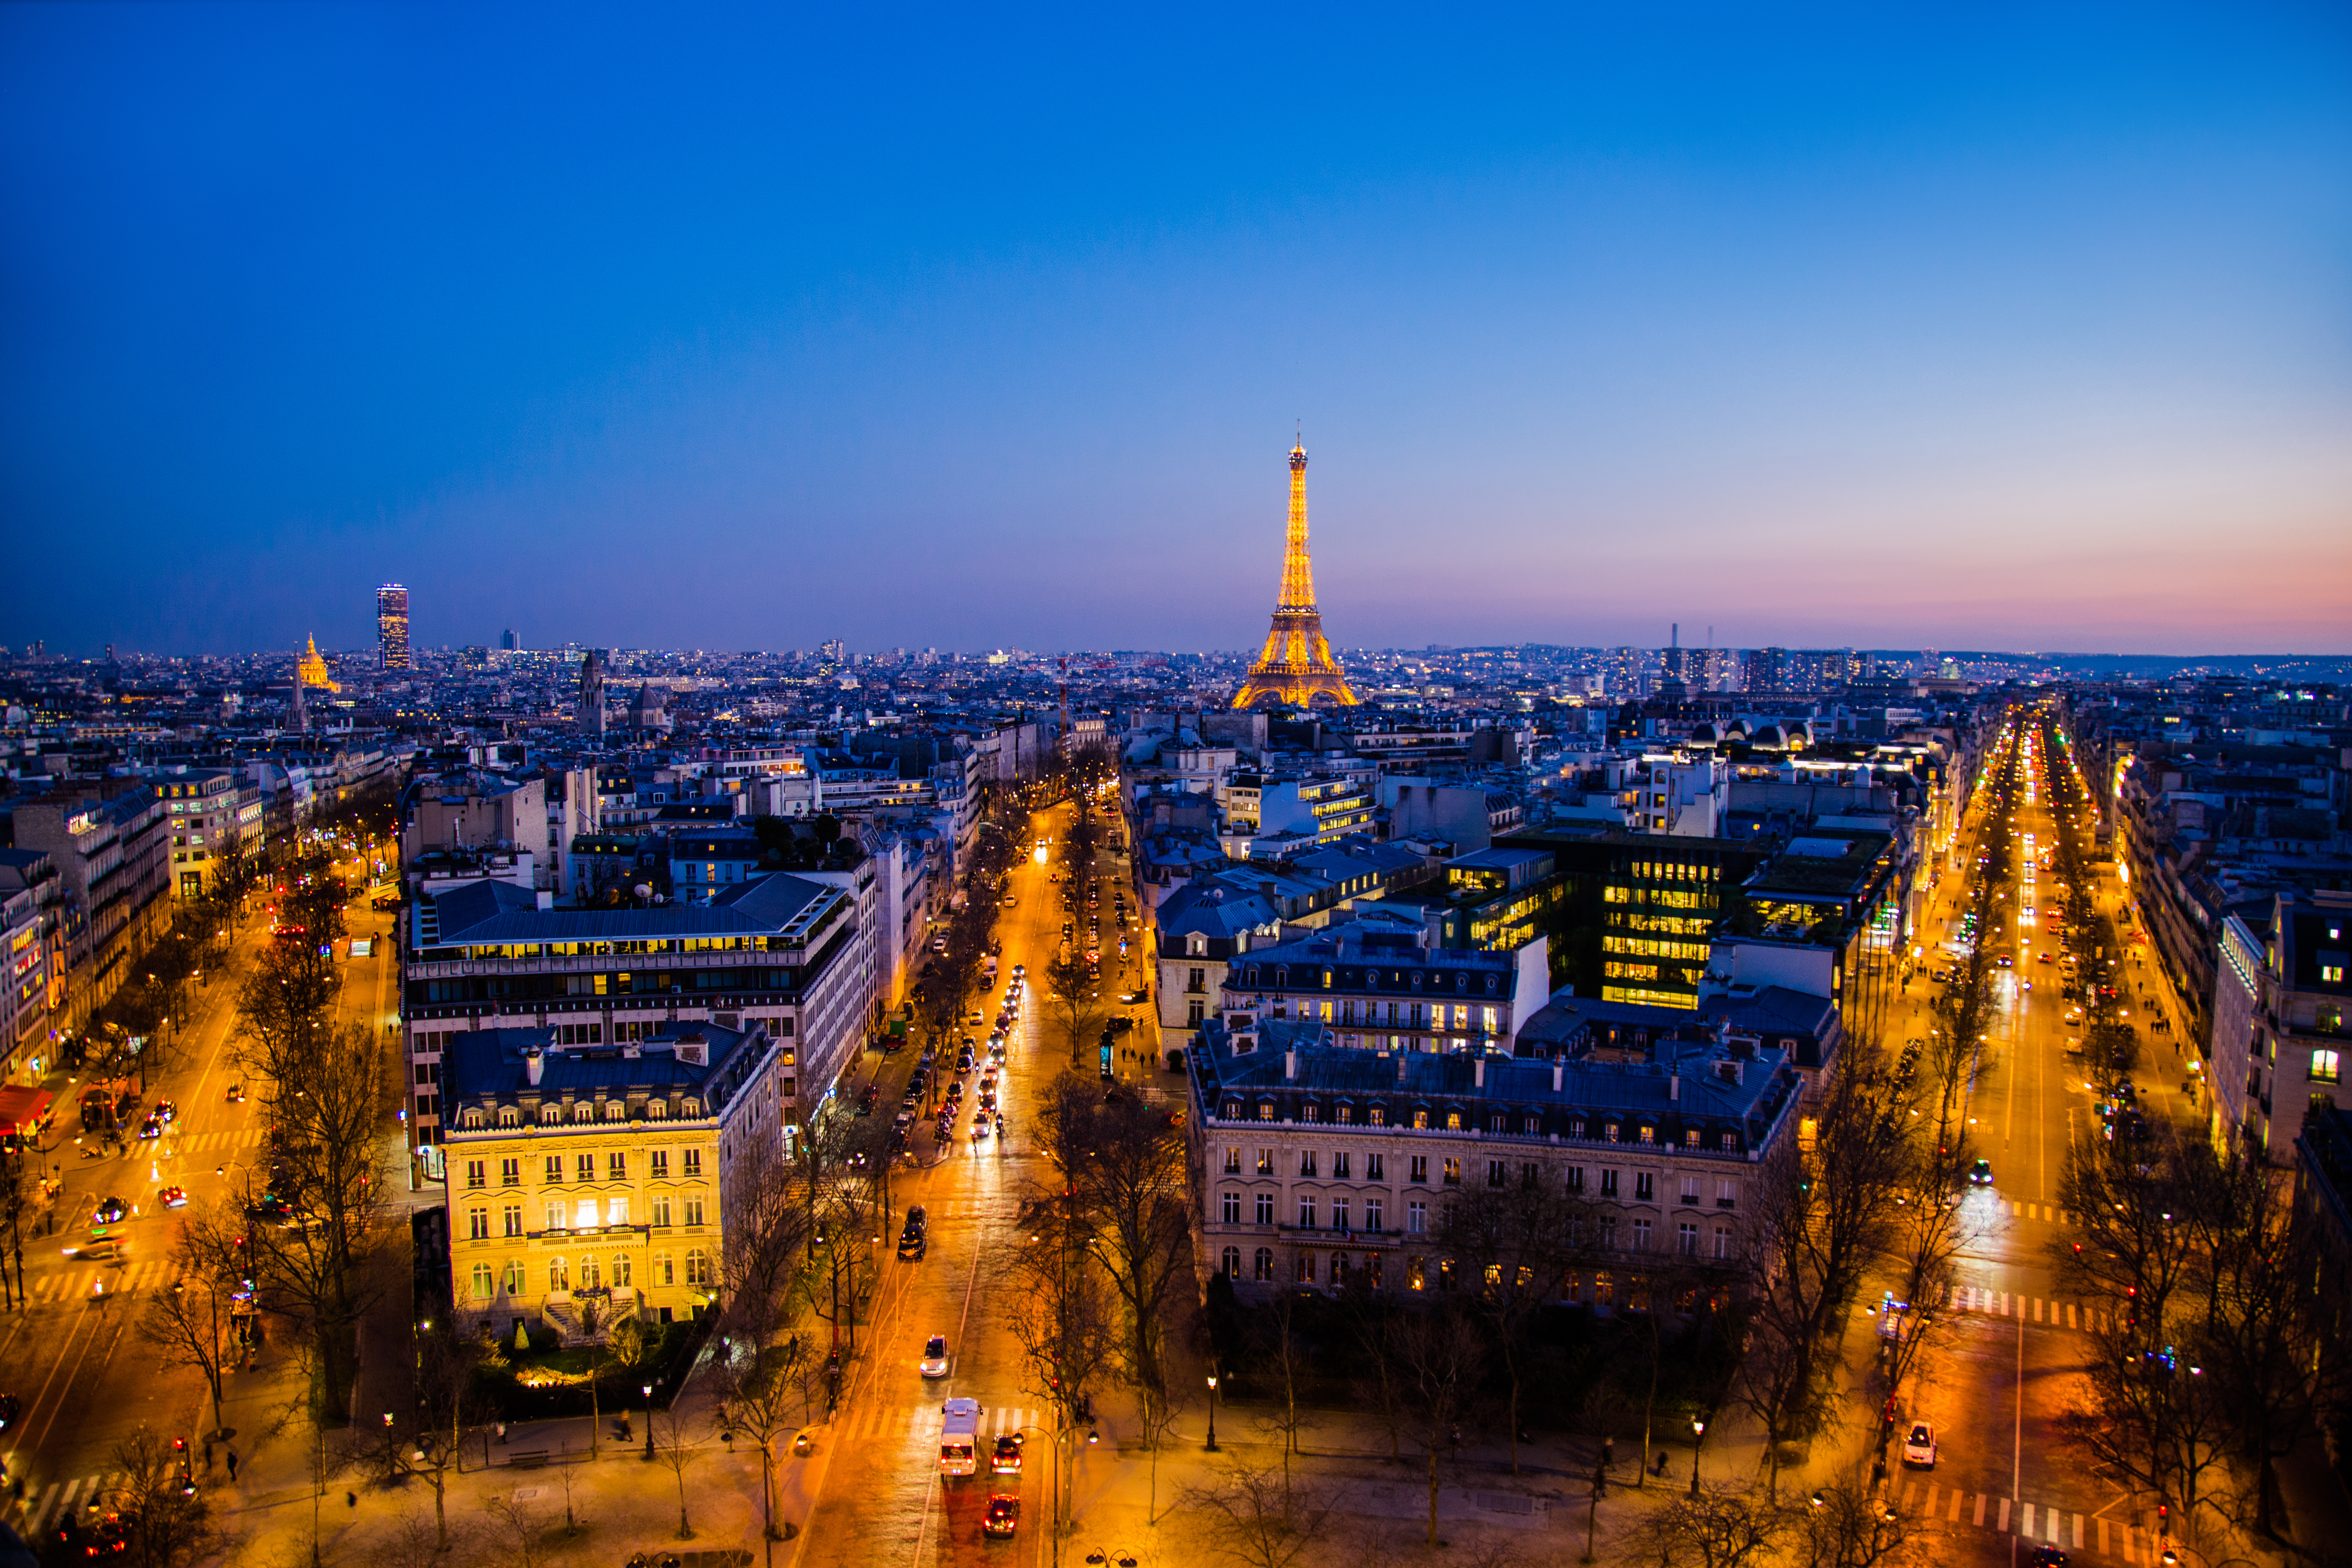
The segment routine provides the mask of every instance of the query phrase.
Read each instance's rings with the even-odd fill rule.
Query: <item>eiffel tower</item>
[[[1281,589],[1267,641],[1232,704],[1241,710],[1264,701],[1307,705],[1318,697],[1340,706],[1360,703],[1333,658],[1324,634],[1315,595],[1308,547],[1305,478],[1307,456],[1299,443],[1289,453],[1290,490],[1286,553]]]

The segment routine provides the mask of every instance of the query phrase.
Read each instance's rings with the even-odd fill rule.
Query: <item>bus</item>
[[[952,1398],[943,1404],[944,1423],[940,1445],[940,1470],[944,1476],[971,1476],[976,1472],[976,1447],[981,1407],[974,1398]]]

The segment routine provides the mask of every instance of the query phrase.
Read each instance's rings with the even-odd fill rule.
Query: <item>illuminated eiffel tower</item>
[[[1360,703],[1333,658],[1323,630],[1315,595],[1308,547],[1305,478],[1307,458],[1300,443],[1289,453],[1290,490],[1286,553],[1281,589],[1266,644],[1232,704],[1237,710],[1269,701],[1307,705],[1318,697],[1340,706]]]

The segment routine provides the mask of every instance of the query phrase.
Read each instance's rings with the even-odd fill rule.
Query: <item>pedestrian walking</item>
[[[236,1480],[239,1460],[233,1449],[224,1449],[228,1478],[233,1485]]]

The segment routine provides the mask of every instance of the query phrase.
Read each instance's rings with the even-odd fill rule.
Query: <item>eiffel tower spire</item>
[[[1290,491],[1285,560],[1280,591],[1269,635],[1260,657],[1233,702],[1236,710],[1268,701],[1307,705],[1318,697],[1339,705],[1357,705],[1360,701],[1329,651],[1317,606],[1309,551],[1305,475],[1307,458],[1301,441],[1289,453]]]

